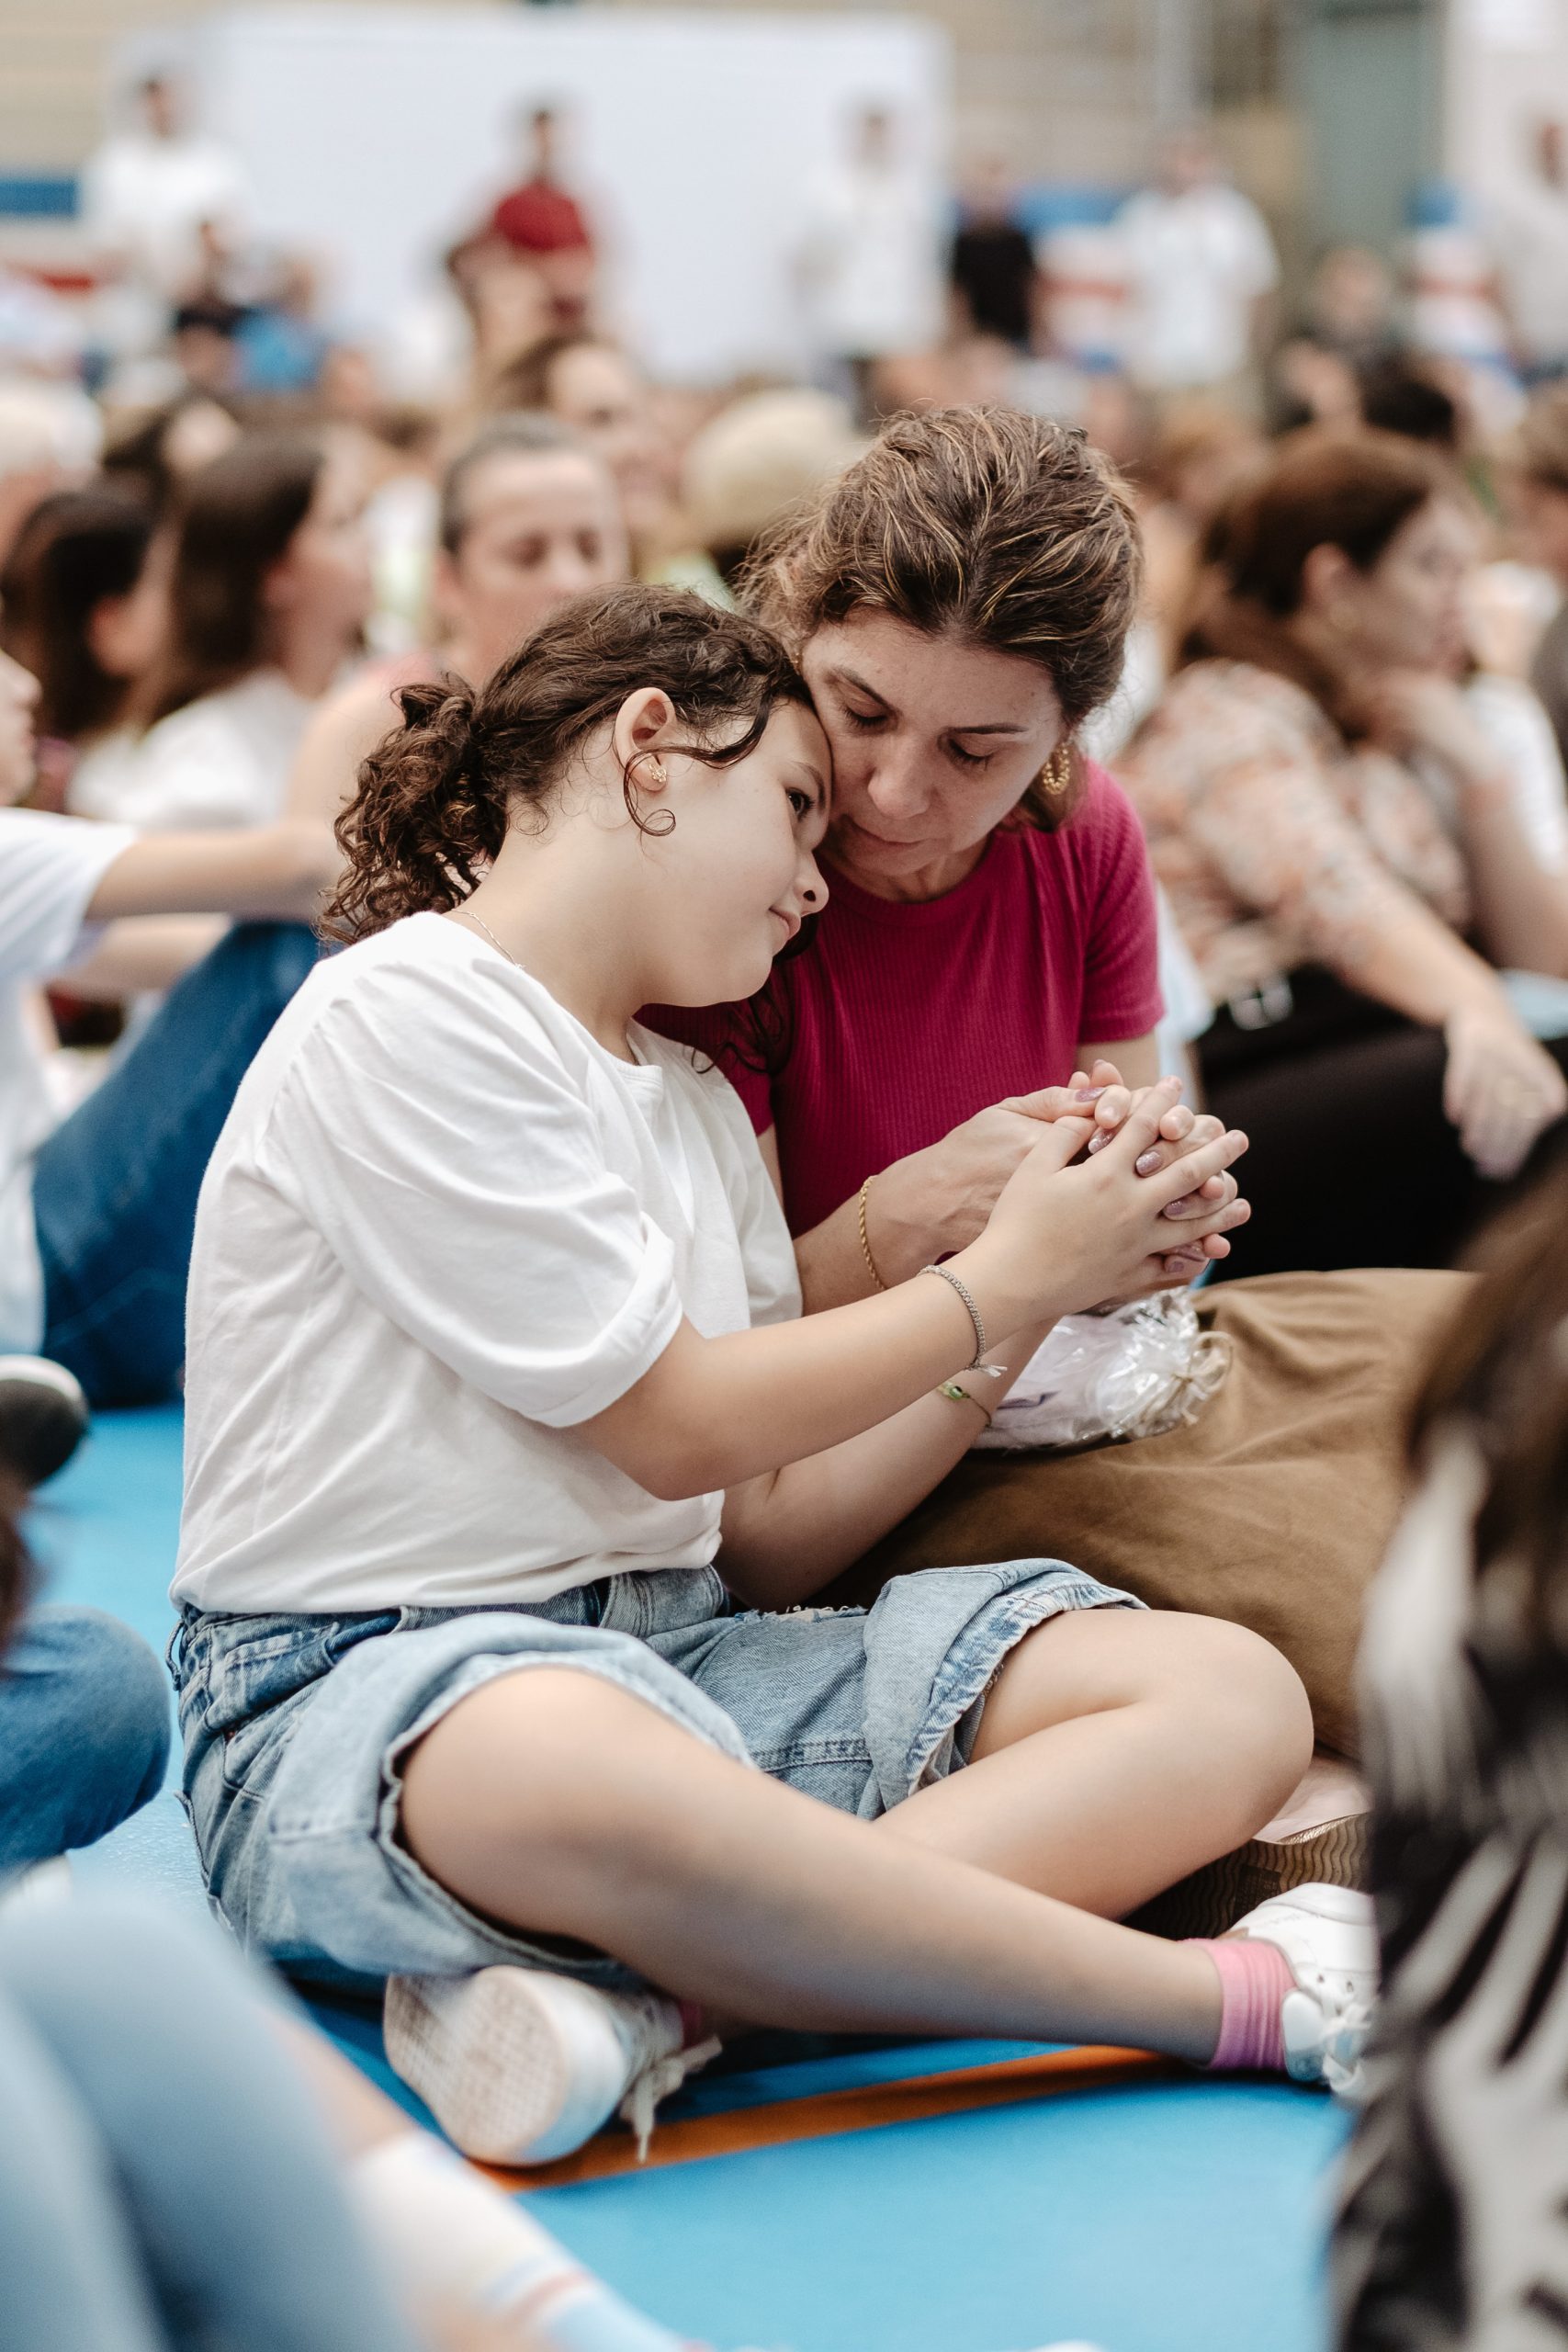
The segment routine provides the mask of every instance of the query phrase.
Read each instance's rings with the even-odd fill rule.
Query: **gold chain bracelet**
[[[883,1293],[888,1287],[877,1266],[870,1246],[867,1227],[867,1206],[869,1191],[874,1176],[867,1176],[860,1189],[858,1199],[858,1225],[860,1244],[865,1262],[876,1290]]]

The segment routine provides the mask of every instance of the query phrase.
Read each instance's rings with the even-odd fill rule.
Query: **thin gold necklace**
[[[523,968],[518,958],[508,950],[479,915],[465,904],[453,910],[456,916],[475,925],[503,957],[510,961],[519,969]]]

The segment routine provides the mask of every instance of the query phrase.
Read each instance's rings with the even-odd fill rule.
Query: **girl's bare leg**
[[[1145,2045],[1201,2063],[1213,2052],[1221,2018],[1219,1978],[1202,1951],[1135,1933],[827,1807],[715,1752],[645,1703],[591,1674],[540,1666],[502,1677],[465,1698],[428,1733],[408,1759],[400,1821],[408,1845],[421,1865],[468,1905],[534,1937],[568,1937],[612,1953],[671,1992],[759,2022],[821,2030],[879,2030]]]
[[[987,1699],[970,1767],[919,1792],[876,1824],[883,1835],[915,1842],[1103,1917],[1117,1917],[1258,1833],[1298,1784],[1313,1753],[1310,1707],[1293,1668],[1267,1643],[1242,1628],[1202,1617],[1102,1610],[1072,1612],[1045,1623],[1011,1651]]]

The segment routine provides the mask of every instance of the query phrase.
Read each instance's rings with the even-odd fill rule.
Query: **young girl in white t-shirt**
[[[412,686],[340,829],[350,865],[333,911],[359,941],[314,973],[252,1067],[209,1168],[198,1216],[190,1300],[186,1504],[175,1591],[187,1792],[211,1892],[244,1939],[300,1976],[389,1985],[388,2051],[461,2146],[499,2161],[536,2161],[577,2144],[626,2098],[637,2116],[704,2051],[714,2016],[805,2028],[1111,2041],[1340,2082],[1358,2065],[1372,1940],[1361,1898],[1327,1888],[1275,1899],[1235,1941],[1173,1945],[1112,1922],[1259,1829],[1300,1777],[1312,1744],[1305,1697],[1284,1659],[1236,1626],[1146,1611],[1048,1557],[896,1578],[869,1612],[798,1610],[956,1463],[1055,1316],[1169,1282],[1170,1204],[1187,1249],[1246,1214],[1202,1191],[1245,1148],[1229,1134],[1139,1177],[1177,1096],[1157,1087],[1089,1159],[1095,1101],[1065,1089],[977,1241],[881,1296],[802,1319],[789,1237],[741,1106],[721,1074],[637,1024],[638,1006],[745,999],[827,893],[814,854],[829,815],[828,747],[797,674],[767,632],[680,593],[629,587],[581,601],[548,623],[482,688]]]

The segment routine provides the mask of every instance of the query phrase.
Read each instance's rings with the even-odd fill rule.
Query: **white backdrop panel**
[[[559,103],[570,119],[571,174],[605,221],[618,318],[649,366],[671,380],[706,380],[746,368],[799,365],[803,342],[790,266],[801,234],[801,192],[816,170],[841,153],[848,124],[866,102],[886,103],[898,116],[905,151],[936,189],[946,153],[950,61],[944,35],[915,19],[705,13],[308,5],[237,10],[206,18],[186,40],[206,122],[237,147],[254,181],[261,232],[324,256],[333,311],[368,335],[426,287],[438,254],[479,220],[517,173],[520,112],[532,102]],[[143,34],[121,51],[121,70],[169,51],[169,39]]]

